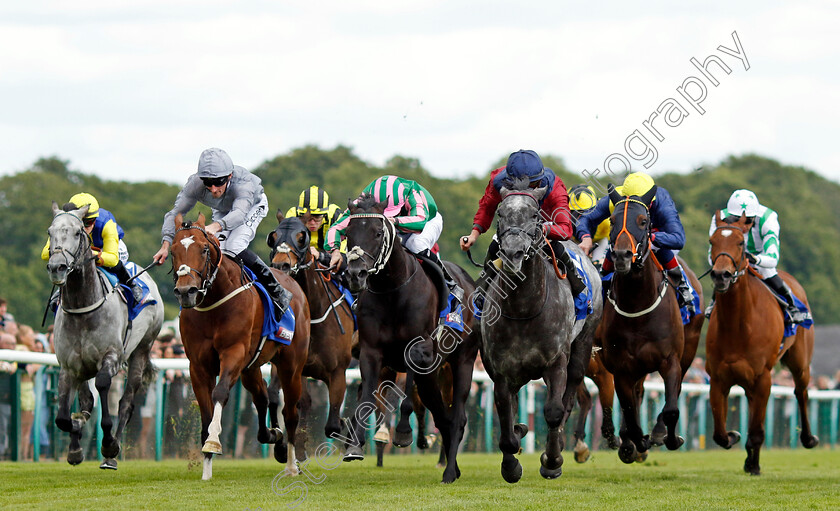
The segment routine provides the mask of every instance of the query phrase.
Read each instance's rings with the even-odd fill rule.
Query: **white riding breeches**
[[[243,223],[233,229],[221,231],[219,234],[221,249],[225,252],[233,255],[237,255],[247,248],[256,235],[256,230],[262,219],[266,217],[268,209],[268,203],[266,195],[263,193],[260,199],[248,212]]]
[[[443,219],[439,212],[435,217],[428,221],[420,233],[413,234],[404,242],[404,246],[410,251],[415,254],[427,250],[431,250],[441,235],[443,227]]]

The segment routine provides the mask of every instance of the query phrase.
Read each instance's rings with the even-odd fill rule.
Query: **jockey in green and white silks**
[[[770,288],[785,299],[787,303],[787,309],[794,323],[800,323],[807,318],[807,314],[802,312],[795,306],[790,288],[786,286],[776,270],[780,256],[780,226],[777,213],[771,209],[760,204],[756,196],[751,190],[740,189],[733,192],[728,201],[726,208],[720,211],[720,218],[724,219],[731,216],[740,217],[743,213],[750,228],[745,234],[746,256],[750,265]],[[716,231],[716,220],[713,216],[710,227],[710,236]],[[714,304],[714,299],[705,312],[709,318]],[[711,265],[711,246],[709,252],[709,261]]]

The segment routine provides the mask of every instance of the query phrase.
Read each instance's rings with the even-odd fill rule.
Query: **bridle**
[[[383,214],[375,213],[357,213],[349,215],[350,220],[361,218],[377,218],[382,220],[385,228],[389,233],[383,237],[383,241],[379,251],[376,257],[372,256],[358,245],[353,247],[348,251],[347,256],[348,263],[352,261],[366,257],[372,261],[372,266],[367,270],[369,275],[376,274],[384,268],[388,261],[395,245],[397,231],[395,226],[391,220]]]
[[[625,234],[628,237],[633,248],[631,262],[639,267],[641,267],[651,252],[650,245],[650,221],[647,225],[642,239],[636,240],[635,236],[627,230],[627,219],[630,202],[644,206],[647,217],[650,218],[650,212],[649,208],[643,201],[627,197],[615,203],[615,208],[624,203],[624,211],[622,217],[621,229],[613,241],[611,236],[609,248],[611,252],[614,252],[614,245],[618,238]]]
[[[176,230],[175,234],[187,230],[197,230],[203,234],[208,243],[203,249],[204,260],[204,264],[200,272],[184,263],[174,272],[173,279],[176,283],[178,278],[189,275],[191,273],[195,273],[200,280],[200,287],[198,292],[201,296],[201,300],[196,305],[200,305],[205,298],[207,293],[212,286],[218,274],[219,269],[221,265],[223,254],[220,247],[202,227],[186,223]],[[214,247],[218,253],[218,261],[214,264],[210,257],[210,246]],[[175,261],[173,256],[173,270]]]
[[[746,260],[746,250],[742,248],[741,253],[740,262],[737,262],[733,256],[727,252],[723,251],[718,253],[712,260],[712,270],[718,259],[723,256],[727,257],[732,263],[736,270],[731,279],[731,284],[735,283],[739,277],[745,273],[749,267]],[[717,227],[712,235],[723,229],[728,229],[734,231],[739,231],[743,234],[744,231],[739,227],[726,224]]]
[[[535,252],[539,241],[542,236],[542,232],[538,223],[529,229],[525,229],[518,226],[510,226],[497,232],[497,237],[500,243],[505,236],[518,236],[520,237],[527,236],[531,241],[523,259],[527,261]],[[524,196],[528,197],[534,201],[539,212],[540,207],[539,202],[532,194],[522,191],[515,191],[507,194],[502,201],[503,203],[508,197],[515,196]]]
[[[308,262],[304,263],[302,262],[307,259],[308,249],[310,242],[310,234],[308,229],[304,227],[305,239],[304,238],[303,248],[299,248],[296,243],[292,242],[291,245],[285,241],[294,239],[294,235],[302,231],[293,231],[293,227],[288,225],[284,226],[280,226],[275,230],[278,234],[277,239],[280,243],[273,247],[270,256],[271,261],[276,254],[294,254],[296,257],[296,263],[289,268],[289,275],[293,277],[301,270],[305,270],[311,267],[316,259],[310,258]]]
[[[64,215],[68,215],[81,223],[82,227],[76,236],[85,241],[79,243],[76,251],[71,254],[72,262],[68,259],[68,251],[64,249],[61,245],[54,245],[50,242],[50,258],[55,254],[59,254],[63,257],[68,269],[68,275],[86,263],[96,259],[95,254],[86,260],[83,256],[85,251],[90,252],[92,243],[91,238],[84,229],[84,221],[77,216],[69,212],[61,212],[55,215],[53,221],[60,216]],[[70,314],[84,314],[96,310],[104,304],[108,295],[103,281],[103,290],[102,297],[91,305],[79,308],[71,309],[64,307],[65,300],[61,300],[61,307],[64,312]],[[64,294],[64,286],[62,286],[61,293]]]

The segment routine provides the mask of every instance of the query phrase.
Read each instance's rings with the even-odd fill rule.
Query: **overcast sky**
[[[352,146],[361,158],[379,166],[394,154],[415,157],[436,176],[484,174],[497,159],[523,147],[561,156],[573,171],[601,169],[607,156],[618,152],[637,169],[653,172],[684,171],[718,161],[730,153],[757,152],[840,180],[840,54],[840,2],[714,1],[599,2],[468,0],[243,1],[117,0],[32,1],[0,3],[0,175],[19,172],[44,155],[70,160],[72,168],[111,179],[161,180],[181,185],[194,170],[201,150],[214,146],[226,149],[236,163],[249,168],[304,144]],[[637,129],[656,149],[658,158],[631,159],[624,142]],[[706,98],[695,109],[676,89],[693,76],[706,88]],[[689,60],[703,61],[715,54],[731,69],[730,75],[710,63],[716,87]],[[670,97],[671,128],[660,114],[650,122],[663,141],[642,125]],[[737,51],[736,31],[745,59],[726,54],[719,46]],[[684,92],[698,98],[702,87],[690,81]],[[629,148],[642,154],[642,139],[636,137]],[[621,170],[620,159],[613,159],[612,168]]]

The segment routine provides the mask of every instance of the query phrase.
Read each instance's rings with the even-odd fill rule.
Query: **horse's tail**
[[[158,369],[147,355],[147,362],[144,368],[142,378],[142,387],[145,388],[153,382],[155,381],[158,373]]]

